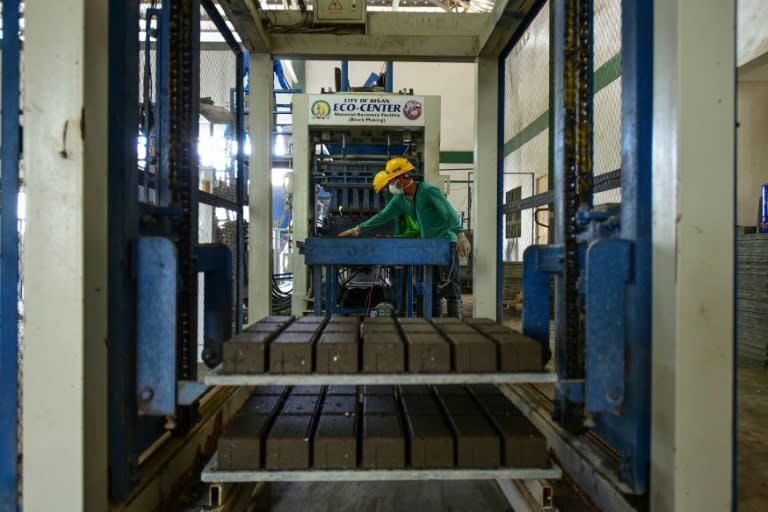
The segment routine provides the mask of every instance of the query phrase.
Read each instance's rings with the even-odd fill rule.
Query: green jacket
[[[421,231],[421,238],[430,239],[447,239],[455,243],[457,233],[464,231],[456,212],[440,189],[426,183],[418,183],[413,200],[407,200],[405,194],[394,196],[380,212],[358,226],[364,231],[373,229],[404,214],[410,215],[416,219]]]
[[[420,230],[417,221],[409,214],[397,216],[394,220],[394,237],[412,238],[416,238],[420,237]],[[384,193],[385,204],[389,204],[395,195],[391,193],[385,188]]]

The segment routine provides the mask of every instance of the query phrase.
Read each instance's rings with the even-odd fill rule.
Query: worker
[[[449,239],[451,246],[451,264],[444,267],[435,267],[433,275],[433,317],[441,317],[441,297],[446,297],[448,308],[448,316],[463,319],[463,305],[461,299],[460,274],[460,264],[459,257],[467,257],[471,251],[471,246],[465,235],[457,214],[440,189],[424,182],[416,182],[411,174],[415,168],[406,158],[398,157],[388,161],[386,167],[388,187],[393,196],[392,200],[378,213],[366,221],[339,234],[339,237],[358,236],[364,231],[370,230],[404,214],[409,214],[416,219],[420,228],[420,237],[426,239]]]
[[[394,236],[405,238],[418,238],[420,234],[418,223],[410,214],[404,214],[394,218]],[[382,170],[375,175],[373,182],[373,188],[376,193],[383,193],[386,205],[390,203],[394,196],[388,189],[389,176],[386,170]]]

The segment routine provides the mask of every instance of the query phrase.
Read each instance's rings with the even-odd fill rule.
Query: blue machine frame
[[[193,405],[206,388],[179,373],[179,337],[173,324],[182,305],[177,290],[182,286],[191,291],[187,295],[197,297],[197,272],[206,273],[203,359],[213,364],[220,355],[220,343],[231,336],[233,325],[238,331],[242,324],[242,309],[237,307],[233,316],[233,265],[230,250],[224,245],[197,245],[197,222],[198,188],[196,164],[192,163],[188,178],[191,210],[186,213],[170,194],[170,167],[171,143],[169,73],[171,2],[162,2],[160,9],[150,9],[146,16],[157,20],[157,77],[155,99],[158,169],[156,175],[144,172],[144,184],[153,186],[158,193],[154,204],[140,204],[137,192],[140,177],[137,171],[138,81],[124,78],[138,75],[140,50],[136,29],[139,25],[139,0],[110,0],[109,38],[109,217],[109,282],[108,423],[110,494],[113,499],[124,498],[140,479],[139,454],[165,434],[165,415],[175,416],[182,430],[191,427],[197,416],[186,407]],[[236,78],[237,202],[211,197],[216,205],[237,211],[236,232],[238,253],[236,302],[240,303],[244,270],[243,206],[247,179],[244,158],[244,89],[245,55],[210,0],[191,0],[192,14],[188,35],[193,58],[197,58],[199,47],[199,4],[205,8],[236,54]],[[173,246],[181,234],[178,225],[182,215],[189,215],[192,251],[183,254]],[[183,284],[182,257],[195,262],[189,274],[195,279]],[[197,350],[191,349],[188,354],[191,364],[189,372],[197,372]],[[198,98],[195,81],[191,97]],[[149,90],[145,87],[145,97],[149,103]]]
[[[20,72],[19,11],[19,0],[5,0],[2,7],[3,34],[2,42],[2,180],[0,187],[2,194],[2,208],[0,212],[0,237],[1,241],[0,258],[0,510],[17,511],[17,481],[18,343],[18,289],[19,269],[17,204],[18,198],[18,171],[20,144],[19,129],[19,76]]]
[[[322,302],[321,287],[317,284],[322,282],[322,267],[326,265],[326,305],[325,314],[328,318],[335,310],[336,297],[335,286],[335,278],[327,278],[336,274],[335,269],[337,265],[386,265],[407,267],[404,281],[407,288],[407,315],[412,316],[412,301],[414,296],[411,267],[424,266],[423,316],[427,319],[431,318],[432,308],[432,266],[443,266],[450,265],[451,259],[449,240],[412,239],[408,238],[353,239],[349,238],[324,238],[310,237],[299,250],[305,257],[305,263],[312,268],[315,315],[322,315]]]
[[[563,228],[569,220],[564,215],[562,154],[557,154],[555,165],[555,210],[559,233],[553,246],[530,246],[524,256],[524,293],[523,332],[549,347],[549,281],[552,276],[556,281],[555,308],[555,365],[561,380],[556,388],[556,419],[561,419],[563,408],[570,404],[583,405],[585,413],[584,424],[620,454],[619,475],[634,493],[647,491],[650,453],[651,240],[652,41],[653,2],[623,0],[622,6],[622,162],[621,179],[622,201],[618,212],[598,212],[590,207],[579,214],[581,248],[579,257],[580,279],[579,293],[584,303],[585,327],[585,366],[583,379],[568,378],[562,371],[565,358],[564,297],[560,284],[563,267]],[[562,84],[564,11],[562,1],[554,3],[555,59],[553,110],[556,114],[553,132],[556,147],[561,149],[565,145],[562,114],[563,90]]]

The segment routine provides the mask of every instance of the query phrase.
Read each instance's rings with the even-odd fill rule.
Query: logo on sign
[[[339,1],[340,0],[332,0],[330,4],[328,9],[331,11],[339,11],[343,10],[343,7]]]
[[[422,114],[422,106],[421,102],[414,100],[410,100],[406,102],[403,108],[403,113],[406,118],[412,121],[416,120],[420,118]]]
[[[330,117],[331,109],[329,103],[324,100],[317,100],[312,104],[311,109],[311,113],[313,118],[320,119],[326,119]]]

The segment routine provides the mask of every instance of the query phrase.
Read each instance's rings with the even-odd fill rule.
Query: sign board
[[[391,95],[342,94],[309,95],[309,125],[328,125],[343,126],[366,125],[399,126],[424,126],[424,98],[419,96]]]
[[[314,13],[315,21],[319,23],[365,23],[366,17],[366,0],[314,0]]]

